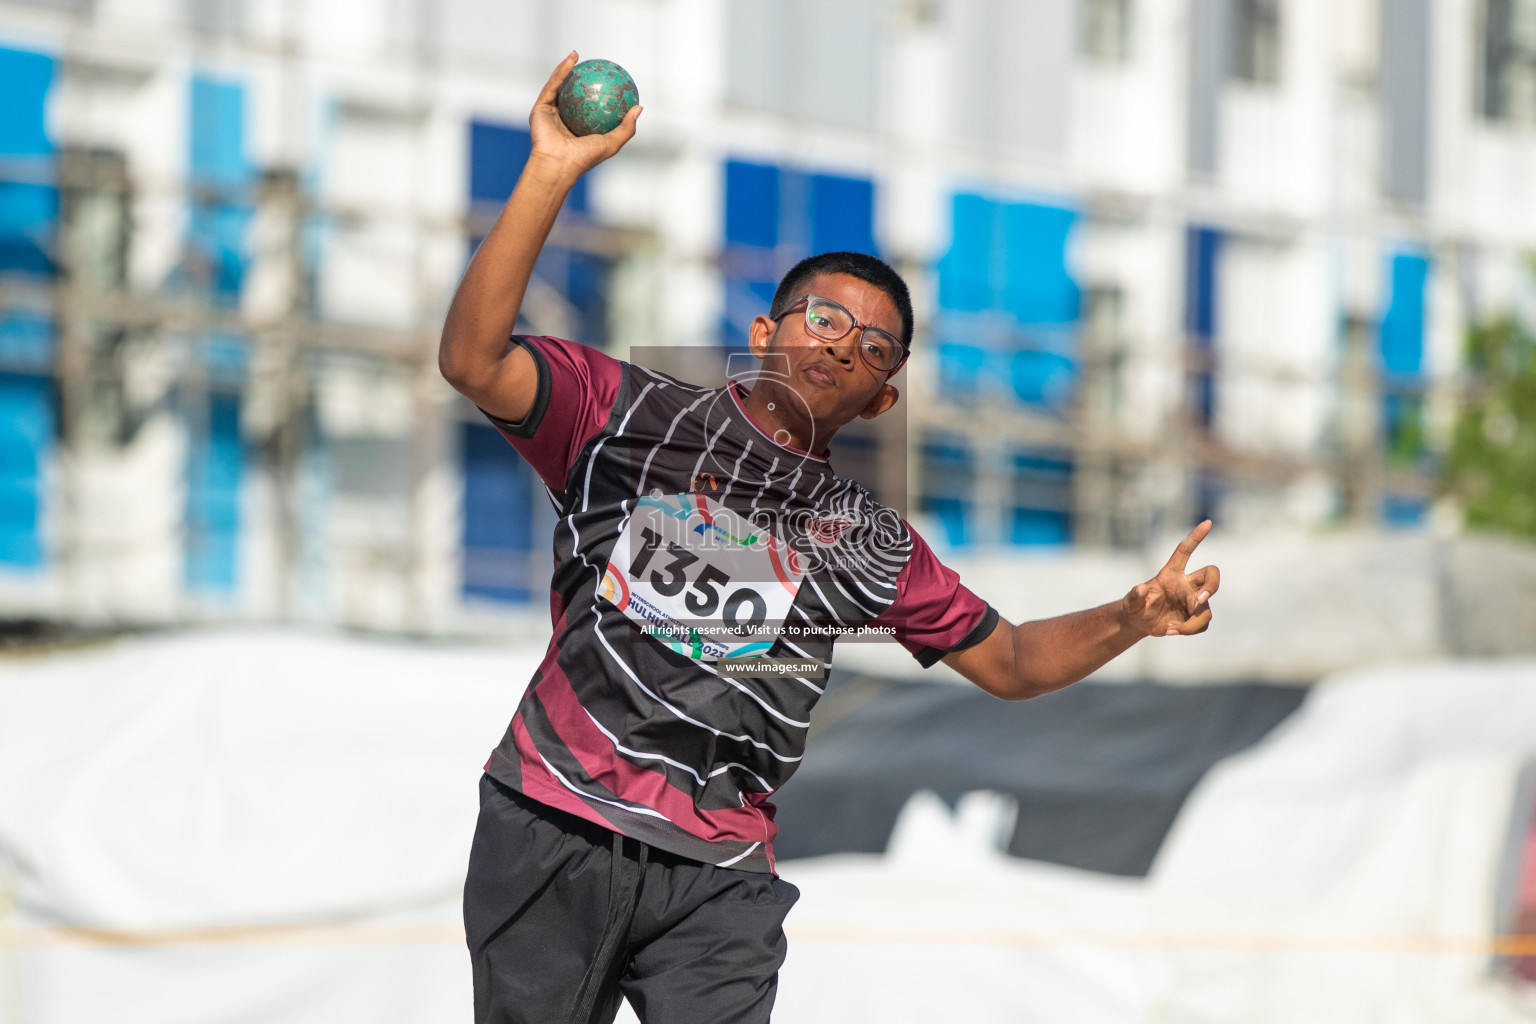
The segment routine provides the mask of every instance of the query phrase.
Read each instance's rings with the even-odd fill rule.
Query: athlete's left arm
[[[1219,588],[1220,574],[1215,565],[1185,572],[1189,557],[1211,529],[1211,521],[1202,522],[1178,544],[1172,556],[1154,578],[1133,588],[1120,601],[1050,619],[1013,624],[1001,619],[986,640],[944,656],[943,662],[985,691],[1003,699],[1022,700],[1060,689],[1089,675],[1146,636],[1194,635],[1208,629],[1211,619],[1210,598]]]

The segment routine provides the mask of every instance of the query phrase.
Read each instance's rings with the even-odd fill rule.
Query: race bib
[[[625,614],[647,636],[691,658],[703,661],[765,655],[780,636],[803,576],[797,552],[770,531],[753,526],[726,507],[698,494],[641,498],[618,539],[598,589],[599,596]]]

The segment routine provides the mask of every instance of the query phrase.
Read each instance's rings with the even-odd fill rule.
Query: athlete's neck
[[[836,432],[836,427],[813,422],[800,407],[804,401],[791,391],[787,394],[773,382],[760,380],[749,390],[739,382],[734,385],[743,410],[750,417],[761,432],[784,447],[825,457],[829,443]]]

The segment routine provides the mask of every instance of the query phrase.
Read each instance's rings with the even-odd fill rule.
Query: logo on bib
[[[629,590],[628,585],[621,573],[616,571],[610,563],[599,585],[599,596],[621,610],[625,609],[629,602]]]

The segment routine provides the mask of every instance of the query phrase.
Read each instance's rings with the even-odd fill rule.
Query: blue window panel
[[[873,231],[875,190],[872,180],[822,173],[812,173],[738,160],[727,160],[725,168],[725,240],[727,247],[742,246],[766,250],[791,249],[796,258],[813,253],[844,250],[876,253]]]
[[[850,251],[876,254],[873,232],[874,208],[874,185],[870,180],[822,174],[810,176],[809,232],[811,252]]]
[[[976,346],[953,342],[940,343],[937,349],[941,388],[952,393],[975,393],[981,390],[982,377],[988,361],[986,350]]]
[[[1382,523],[1389,528],[1410,529],[1423,525],[1429,509],[1429,501],[1421,497],[1387,493],[1381,498],[1380,515]]]
[[[535,273],[553,286],[574,308],[578,315],[572,331],[574,340],[597,347],[605,346],[608,335],[607,283],[611,269],[610,262],[600,257],[559,246],[546,245],[535,264]],[[530,325],[520,319],[520,330],[532,329]]]
[[[1072,472],[1072,464],[1070,457],[1046,455],[1032,452],[1026,452],[1013,455],[1012,464],[1015,472],[1063,486],[1068,483]]]
[[[959,499],[943,497],[930,497],[924,500],[924,510],[938,520],[945,543],[952,547],[962,547],[970,543],[970,525],[971,515],[968,503]]]
[[[535,271],[575,307],[579,319],[572,332],[577,340],[599,347],[607,342],[609,260],[550,244],[541,252]],[[502,204],[510,195],[531,153],[531,135],[526,129],[473,119],[469,125],[469,202]],[[565,209],[578,213],[586,213],[588,204],[587,180],[581,177],[566,198]],[[471,238],[470,253],[484,239]],[[518,330],[531,330],[532,326],[520,320]]]
[[[193,271],[198,285],[206,287],[219,306],[230,308],[238,304],[246,269],[246,236],[253,214],[251,207],[241,204],[197,203],[191,212],[190,245],[197,269]]]
[[[960,439],[950,440],[940,435],[921,444],[925,492],[919,506],[938,520],[946,543],[957,547],[969,544],[972,539],[972,503],[963,496],[970,493],[974,483],[973,454]]]
[[[952,199],[952,245],[940,262],[939,303],[943,310],[961,312],[1003,311],[1020,324],[1075,324],[1080,314],[1080,290],[1067,265],[1067,246],[1079,214],[1067,206],[1028,202],[1001,203],[976,194],[958,193]]]
[[[51,276],[57,273],[54,251],[59,201],[57,189],[51,186],[16,182],[0,182],[0,272],[7,271]]]
[[[1050,330],[1051,325],[1037,326],[1025,332],[1008,332],[1008,345],[984,341],[980,345],[964,339],[986,337],[984,326],[967,322],[963,314],[945,324],[936,346],[940,389],[954,395],[987,395],[1062,409],[1071,403],[1078,383],[1078,366],[1072,358],[1058,351],[1070,345],[1063,340],[1064,332]]]
[[[1388,270],[1389,291],[1381,322],[1379,338],[1381,364],[1383,371],[1382,422],[1389,455],[1394,461],[1417,460],[1423,456],[1423,401],[1420,393],[1425,329],[1425,292],[1430,269],[1430,260],[1419,252],[1400,251],[1391,255]],[[1388,525],[1415,526],[1422,514],[1411,507],[1414,499],[1403,498],[1394,506],[1391,499],[1383,504],[1383,519]]]
[[[509,197],[531,152],[531,134],[527,131],[507,126],[471,120],[470,125],[470,172],[469,193],[470,199],[503,202]]]
[[[1213,349],[1218,319],[1218,269],[1224,234],[1215,228],[1192,225],[1186,229],[1185,303],[1184,315],[1185,329],[1190,348],[1197,353],[1210,353]],[[1214,418],[1216,400],[1214,376],[1208,372],[1189,373],[1188,385],[1190,405],[1198,423],[1208,427]]]
[[[218,305],[229,309],[238,304],[247,262],[246,236],[254,212],[244,193],[253,173],[245,151],[245,93],[240,83],[195,75],[191,81],[190,174],[195,184],[214,191],[214,195],[197,197],[191,209],[188,256],[185,266],[188,277],[199,290],[206,290]]]
[[[251,169],[246,157],[244,141],[245,105],[244,89],[239,83],[194,75],[191,87],[190,169],[192,179],[199,184],[225,188],[244,186],[250,179]]]
[[[1185,330],[1200,346],[1208,349],[1216,333],[1217,315],[1217,269],[1223,238],[1222,232],[1211,227],[1191,226],[1186,230],[1185,323]]]
[[[1013,500],[1008,517],[1008,540],[1015,545],[1055,545],[1071,543],[1071,519],[1070,514],[1073,465],[1069,457],[1053,452],[1026,451],[1014,454],[1011,460]]]
[[[722,343],[729,347],[745,347],[748,341],[750,325],[755,317],[768,311],[776,288],[776,282],[769,280],[757,280],[734,274],[727,274],[725,278],[726,296],[726,305],[722,330]]]
[[[54,146],[46,131],[45,109],[48,93],[53,83],[56,62],[49,55],[0,47],[0,81],[5,85],[5,100],[0,105],[0,156],[22,159],[21,175],[32,173],[51,180]],[[58,271],[53,257],[59,202],[57,189],[43,180],[0,182],[0,271],[52,276]]]
[[[4,82],[5,100],[0,106],[0,156],[45,156],[54,152],[54,146],[46,130],[45,109],[46,99],[53,81],[56,61],[48,55],[27,51],[0,47],[0,82]]]
[[[26,310],[16,309],[0,312],[0,370],[34,373],[48,373],[53,366],[56,348],[56,335],[54,323],[50,317]]]
[[[780,188],[780,169],[775,166],[728,160],[725,169],[725,240],[728,245],[741,245],[770,249],[778,246],[781,217]]]
[[[493,427],[471,422],[465,423],[462,438],[464,492],[463,503],[463,543],[465,566],[463,594],[510,602],[527,602],[532,596],[526,577],[528,556],[532,548],[533,503],[539,490],[533,471]]]
[[[240,525],[240,490],[244,469],[244,452],[240,432],[240,399],[235,395],[215,393],[208,396],[206,430],[196,432],[188,453],[185,581],[191,589],[231,593],[237,584],[237,549]]]
[[[44,553],[41,535],[43,467],[51,451],[55,434],[55,400],[51,381],[44,377],[0,372],[0,564],[15,568],[34,569],[44,564]]]
[[[236,332],[219,330],[211,334],[208,339],[206,349],[206,360],[210,373],[217,376],[219,380],[237,383],[243,381],[250,356],[250,350],[245,336]]]
[[[1070,208],[1036,203],[1010,203],[1001,209],[1001,220],[1005,274],[1000,305],[1022,324],[1066,324],[1076,322],[1080,312],[1079,289],[1068,268],[1066,260],[1068,240],[1078,215]]]
[[[972,454],[962,441],[952,441],[936,440],[923,443],[923,455],[929,460],[943,467],[959,468],[968,471],[971,467]]]
[[[993,268],[1000,262],[1001,250],[999,227],[998,204],[978,195],[956,194],[952,201],[952,242],[950,250],[939,262],[939,304],[942,309],[963,312],[978,312],[994,308],[996,304],[996,291],[992,279]]]
[[[1015,507],[1011,510],[1009,542],[1016,545],[1039,546],[1066,545],[1071,542],[1071,516],[1066,512]]]
[[[1051,351],[1024,349],[1012,354],[1009,367],[1012,391],[1021,402],[1065,407],[1070,401],[1076,384],[1076,367],[1071,359]]]
[[[789,168],[781,168],[779,176],[779,216],[777,252],[787,259],[783,269],[788,269],[789,260],[797,260],[812,254],[811,173]]]
[[[528,130],[498,123],[471,120],[469,127],[469,197],[471,202],[504,203],[510,196],[532,150],[531,134]],[[588,208],[588,189],[586,176],[577,179],[566,199],[565,208],[575,212],[586,212]]]
[[[777,285],[777,278],[790,264],[814,252],[849,250],[873,253],[874,185],[868,180],[828,174],[812,174],[797,170],[739,160],[728,160],[725,165],[725,307],[721,331],[722,344],[733,347],[745,345],[752,319],[768,309]]]
[[[612,262],[599,256],[560,246],[547,244],[540,253],[535,265],[535,275],[552,285],[575,309],[577,321],[572,330],[573,340],[601,348],[607,345],[609,335],[608,314],[608,284],[612,271]],[[522,334],[533,331],[535,327],[521,314],[514,329]],[[484,237],[471,237],[469,248],[471,257]]]
[[[1383,369],[1392,374],[1418,374],[1422,368],[1425,315],[1425,290],[1430,267],[1429,259],[1417,253],[1396,253],[1391,257],[1389,273],[1390,293],[1380,330],[1380,346]]]
[[[609,262],[591,254],[569,251],[565,278],[565,293],[580,314],[577,340],[599,346],[606,344],[607,334]]]
[[[246,336],[237,332],[217,329],[206,337],[201,350],[208,382],[217,387],[235,389],[245,385],[251,350],[249,340]]]
[[[986,390],[1027,403],[1062,405],[1069,401],[1077,381],[1073,356],[1081,302],[1080,290],[1067,264],[1068,245],[1079,215],[1068,206],[1031,202],[1002,203],[977,194],[959,193],[952,198],[952,245],[939,264],[940,337],[940,370],[943,387],[964,392]]]
[[[747,346],[751,321],[768,310],[778,284],[774,276],[781,268],[778,252],[781,224],[792,216],[783,208],[781,187],[785,178],[795,176],[775,166],[727,159],[724,170],[725,198],[724,223],[726,266],[723,278],[725,298],[720,334],[721,344],[735,349]]]

